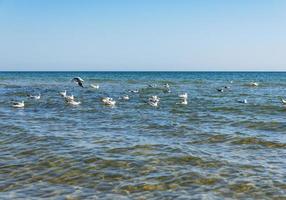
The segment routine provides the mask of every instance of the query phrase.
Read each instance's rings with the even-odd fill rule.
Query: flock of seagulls
[[[73,95],[68,95],[66,90],[63,91],[59,93],[67,104],[74,106],[80,105],[82,103],[79,101],[77,101]],[[151,96],[146,103],[151,106],[153,107],[157,107],[158,106],[160,102],[160,98],[157,96]],[[180,100],[177,104],[186,105],[188,104],[188,93],[178,94],[179,101]],[[116,102],[113,98],[109,97],[103,97],[101,100],[104,105],[111,106],[115,106]],[[85,83],[83,79],[79,77],[76,77],[71,80],[76,83],[77,83],[77,85],[83,88],[85,87],[83,83]],[[12,107],[17,108],[24,108],[25,106],[25,101],[15,102],[16,101],[12,102]],[[167,83],[163,85],[163,92],[165,93],[169,93],[171,92],[170,87],[168,83]],[[27,96],[31,99],[38,100],[41,98],[41,94],[37,94],[39,95],[29,95]],[[217,88],[218,93],[219,92],[225,92],[223,91],[231,88],[229,86],[225,86],[221,88]],[[118,99],[127,101],[131,98],[127,95],[122,96]],[[260,84],[256,82],[250,82],[248,85],[252,87],[256,87]],[[239,103],[246,104],[248,103],[247,99],[242,99],[244,100],[238,100],[237,102]],[[99,85],[91,84],[90,83],[90,87],[94,89],[99,89]],[[139,90],[130,90],[127,92],[134,93],[139,93]],[[148,85],[148,87],[153,88],[158,87],[155,85]],[[282,103],[286,105],[286,99],[281,99]]]

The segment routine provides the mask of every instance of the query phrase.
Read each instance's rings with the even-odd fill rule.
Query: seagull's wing
[[[80,81],[79,80],[78,84],[80,87],[84,87],[82,82]]]

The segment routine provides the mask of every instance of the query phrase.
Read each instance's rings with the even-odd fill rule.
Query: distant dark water
[[[286,73],[206,72],[41,72],[0,72],[0,199],[37,199],[41,198],[62,199],[218,199],[226,198],[233,199],[275,199],[286,198],[286,107],[281,104],[280,97],[286,97]],[[66,105],[59,93],[65,89],[83,103],[77,107]],[[73,76],[82,76],[87,86],[92,83],[101,85],[99,90],[78,87],[70,81]],[[150,95],[157,95],[162,99],[159,108],[151,107],[144,102]],[[105,96],[110,96],[117,100],[117,106],[113,108],[102,105],[100,99]],[[177,105],[178,93],[189,93],[189,105]],[[147,88],[147,84],[156,84],[161,87],[165,82],[171,86],[171,93],[163,93],[160,88]],[[25,100],[27,106],[23,109],[11,108],[11,100]],[[25,95],[41,93],[43,97],[38,101],[28,99]],[[117,99],[124,94],[129,94],[131,99],[125,102]],[[215,90],[223,86],[231,86],[223,94]],[[141,89],[139,94],[128,93],[128,89]],[[249,87],[248,82],[259,82],[259,87]],[[249,104],[241,104],[236,101],[247,98]]]

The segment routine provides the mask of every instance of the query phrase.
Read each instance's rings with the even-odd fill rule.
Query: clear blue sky
[[[286,70],[286,0],[280,0],[126,0],[0,0],[0,70]]]

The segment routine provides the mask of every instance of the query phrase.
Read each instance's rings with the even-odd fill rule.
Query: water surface
[[[281,104],[280,97],[286,97],[286,73],[202,72],[45,72],[0,72],[0,199],[37,199],[41,198],[64,199],[208,199],[234,198],[249,199],[276,199],[286,198],[286,107]],[[65,89],[83,103],[75,108],[66,104],[58,93]],[[82,76],[87,86],[91,83],[99,84],[101,89],[81,88],[70,81],[73,76]],[[145,102],[150,95],[158,95],[161,99],[160,107],[156,108],[148,106]],[[112,108],[102,105],[100,99],[105,96],[110,96],[117,100],[117,107]],[[177,105],[178,93],[189,93],[189,105]],[[161,88],[148,88],[147,84],[156,84],[161,87],[165,82],[171,86],[171,93],[164,93]],[[11,108],[11,100],[25,100],[26,104],[24,109]],[[43,97],[38,101],[28,99],[25,95],[41,93]],[[231,86],[223,94],[215,90],[223,86]],[[246,84],[252,81],[260,82],[259,87],[250,87]],[[130,101],[118,100],[124,94],[130,94]],[[127,93],[131,89],[141,89],[139,94]],[[236,101],[247,98],[249,104],[241,104]]]

